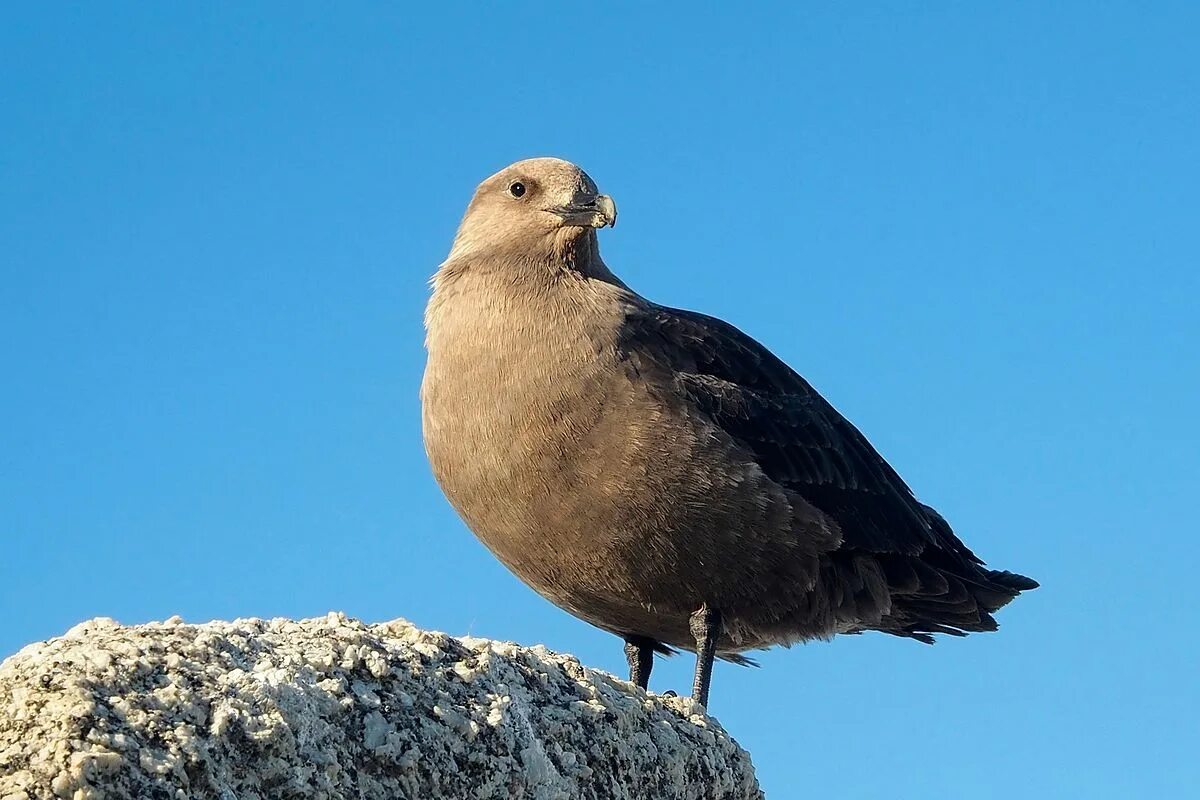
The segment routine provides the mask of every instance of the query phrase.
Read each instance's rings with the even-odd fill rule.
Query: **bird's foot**
[[[722,629],[722,619],[719,611],[705,604],[690,616],[689,627],[696,644],[697,659],[693,685],[692,699],[702,706],[707,707],[710,684],[717,643]]]

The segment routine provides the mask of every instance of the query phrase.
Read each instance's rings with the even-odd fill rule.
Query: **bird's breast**
[[[561,307],[513,309],[511,302],[501,314],[467,296],[445,311],[430,328],[427,365],[422,388],[423,428],[426,447],[436,478],[454,507],[485,544],[514,569],[544,552],[551,537],[561,549],[576,546],[582,534],[581,506],[603,492],[604,459],[596,457],[596,448],[611,432],[605,420],[613,406],[628,401],[628,382],[622,379],[615,348],[600,324],[585,324],[581,314],[569,315]]]

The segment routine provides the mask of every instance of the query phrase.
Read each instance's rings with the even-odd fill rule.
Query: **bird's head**
[[[594,182],[583,170],[571,163],[557,158],[535,158],[517,162],[489,177],[479,185],[469,205],[456,235],[450,258],[489,256],[503,256],[539,260],[556,258],[576,250],[581,242],[589,243],[588,250],[594,249],[594,231],[615,224],[617,213],[613,199],[599,192]]]

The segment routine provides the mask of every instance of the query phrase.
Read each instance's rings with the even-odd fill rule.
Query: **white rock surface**
[[[550,651],[421,631],[401,620],[371,626],[333,613],[325,618],[298,621],[254,619],[191,625],[177,619],[130,627],[100,618],[79,625],[60,638],[28,646],[0,664],[0,798],[143,799],[269,800],[275,798],[354,798],[358,800],[449,798],[656,798],[761,798],[749,757],[711,718],[693,710],[687,699],[658,697]]]

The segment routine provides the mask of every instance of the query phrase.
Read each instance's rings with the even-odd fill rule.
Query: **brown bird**
[[[539,593],[577,617],[623,638],[632,682],[646,688],[655,652],[696,651],[693,697],[706,706],[714,656],[744,664],[746,650],[872,630],[932,643],[932,635],[996,630],[992,613],[1037,582],[1013,573],[986,569],[937,512],[922,503],[867,440],[802,378],[763,346],[728,323],[697,313],[660,306],[638,295],[612,274],[599,255],[596,230],[616,222],[616,206],[581,169],[560,159],[540,158],[515,163],[479,184],[447,257],[435,275],[426,317],[428,359],[422,387],[424,441],[437,481],[466,524],[507,567]]]

